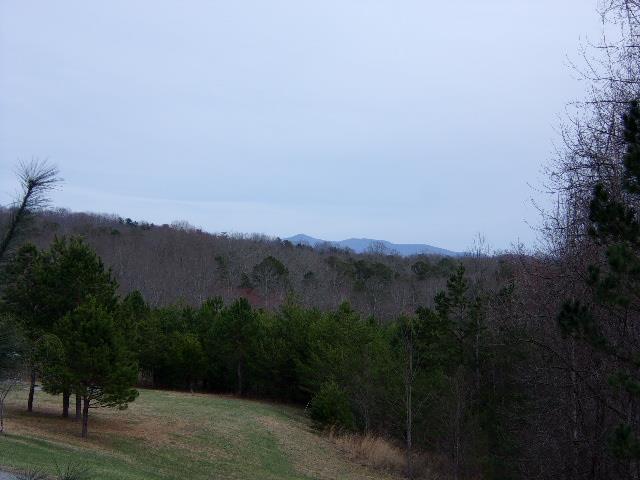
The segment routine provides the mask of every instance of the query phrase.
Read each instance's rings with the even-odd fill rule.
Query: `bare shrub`
[[[352,459],[375,469],[393,473],[404,474],[407,466],[406,457],[404,450],[385,438],[371,433],[362,434],[345,433],[333,428],[329,430],[329,439]],[[414,464],[414,478],[433,480],[447,478],[444,473],[445,469],[445,461],[427,453],[416,453],[413,460]]]
[[[406,460],[403,450],[397,447],[382,437],[371,434],[359,435],[361,434],[342,433],[332,428],[329,433],[330,438],[340,449],[344,451],[352,458],[378,469],[390,471],[404,471],[406,464]]]

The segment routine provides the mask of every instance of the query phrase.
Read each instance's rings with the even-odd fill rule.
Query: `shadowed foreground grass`
[[[34,414],[25,413],[26,391],[14,392],[9,400],[6,434],[0,437],[0,465],[16,470],[39,468],[53,474],[56,464],[81,463],[89,467],[97,479],[262,479],[266,480],[323,479],[389,479],[394,478],[355,463],[326,438],[314,432],[300,410],[292,407],[236,399],[223,396],[142,390],[139,398],[125,411],[97,409],[90,412],[89,440],[80,439],[80,424],[60,417],[61,399],[37,392]]]

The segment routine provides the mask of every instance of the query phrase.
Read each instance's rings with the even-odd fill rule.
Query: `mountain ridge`
[[[337,241],[332,241],[316,238],[302,233],[283,239],[295,244],[299,244],[308,245],[314,247],[327,244],[341,248],[347,248],[352,250],[357,253],[364,253],[368,251],[375,251],[383,253],[387,252],[390,254],[396,253],[402,256],[407,256],[423,254],[438,255],[453,257],[461,256],[462,253],[426,244],[398,244],[384,240],[365,238],[356,238],[354,237]]]

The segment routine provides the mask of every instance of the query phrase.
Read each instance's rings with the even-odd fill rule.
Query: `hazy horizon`
[[[96,4],[78,1],[38,2],[0,2],[0,205],[8,202],[15,190],[14,168],[18,159],[45,158],[58,165],[65,182],[52,198],[56,207],[113,214],[161,224],[181,219],[211,232],[255,232],[284,238],[300,233],[323,239],[372,238],[398,243],[427,244],[459,252],[468,248],[479,231],[494,248],[503,249],[518,241],[533,245],[538,214],[529,200],[533,197],[544,205],[549,200],[528,185],[540,185],[542,166],[552,158],[558,120],[566,103],[581,97],[584,86],[575,80],[566,58],[577,59],[580,41],[597,40],[600,30],[595,0],[520,2],[501,0],[432,5],[414,1],[236,2],[118,1]]]

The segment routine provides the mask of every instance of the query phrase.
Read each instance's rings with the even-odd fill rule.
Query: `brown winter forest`
[[[434,256],[404,257],[377,252],[359,254],[329,246],[325,248],[313,248],[259,235],[243,235],[211,234],[191,226],[186,222],[175,222],[171,225],[156,225],[108,215],[53,210],[40,213],[28,227],[27,238],[43,249],[57,236],[82,236],[92,246],[117,279],[122,295],[137,289],[152,306],[165,306],[180,302],[197,307],[207,299],[218,296],[229,302],[239,297],[247,297],[255,307],[276,308],[291,294],[302,305],[326,310],[334,309],[346,300],[364,315],[390,319],[401,313],[411,313],[420,305],[430,304],[435,294],[442,289],[458,263],[454,258]],[[505,277],[509,256],[490,258],[480,241],[476,250],[461,259],[472,276]],[[261,263],[271,256],[286,269],[280,272],[272,268],[261,269]]]

